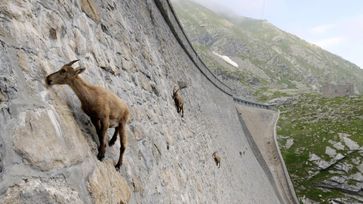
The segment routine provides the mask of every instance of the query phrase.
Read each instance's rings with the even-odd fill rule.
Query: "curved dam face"
[[[224,86],[209,73],[198,65],[199,61],[188,53],[182,39],[177,39],[178,27],[173,28],[172,13],[167,1],[149,0],[118,1],[114,0],[77,0],[73,1],[35,0],[2,0],[0,5],[0,200],[4,203],[199,203],[282,203],[280,196],[256,158],[247,140],[237,114],[234,100]],[[79,100],[68,86],[46,86],[44,80],[47,75],[57,70],[64,64],[75,59],[81,59],[77,66],[87,68],[80,76],[89,82],[109,89],[127,102],[131,111],[131,121],[127,128],[129,140],[121,169],[118,173],[113,166],[118,159],[119,141],[113,147],[107,147],[105,159],[101,162],[97,160],[97,146],[99,142],[94,128],[87,115],[82,112]],[[185,104],[184,119],[177,112],[171,94],[179,80],[188,86],[181,91]],[[216,150],[221,158],[221,167],[217,168],[212,155]],[[112,136],[114,130],[108,129],[108,136]]]

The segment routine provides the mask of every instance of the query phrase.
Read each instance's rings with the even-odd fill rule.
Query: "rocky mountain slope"
[[[233,86],[243,95],[251,95],[262,101],[284,95],[313,91],[317,92],[325,84],[343,85],[352,84],[355,93],[363,93],[363,70],[351,63],[295,36],[279,29],[265,20],[258,20],[244,17],[230,16],[216,13],[189,0],[174,0],[173,4],[183,26],[195,48],[207,65],[213,69],[224,81]]]
[[[345,203],[359,203],[363,202],[363,162],[362,158],[363,154],[363,96],[353,97],[322,98],[321,96],[317,95],[306,94],[288,102],[280,107],[281,115],[278,125],[279,142],[287,165],[297,193],[301,198],[308,199],[322,203],[328,203],[334,200]]]
[[[280,196],[275,190],[268,176],[255,157],[244,133],[232,97],[217,86],[210,75],[204,73],[175,37],[179,32],[174,18],[167,1],[149,0],[118,1],[114,0],[85,0],[65,1],[43,0],[1,0],[0,5],[0,185],[0,202],[7,203],[168,203],[281,203]],[[129,105],[132,117],[128,129],[129,140],[121,170],[117,172],[113,166],[118,157],[119,143],[107,149],[105,160],[101,162],[96,159],[98,141],[95,130],[87,116],[82,112],[79,100],[68,86],[47,87],[44,81],[46,75],[57,70],[64,64],[75,59],[81,59],[78,65],[87,69],[80,76],[91,83],[107,88],[125,100]],[[178,81],[184,81],[189,87],[181,92],[185,102],[185,119],[177,114],[171,95],[173,88]],[[211,154],[217,150],[221,158],[221,168],[216,167]],[[109,129],[108,136],[114,132]]]

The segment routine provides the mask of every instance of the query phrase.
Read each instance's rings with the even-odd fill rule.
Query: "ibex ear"
[[[76,62],[80,60],[78,59],[76,60],[74,60],[65,65],[66,66],[71,66]]]
[[[85,71],[85,68],[76,68],[75,71],[75,75],[77,75]]]

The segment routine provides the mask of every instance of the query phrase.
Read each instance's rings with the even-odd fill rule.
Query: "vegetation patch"
[[[300,198],[308,198],[322,203],[326,202],[330,199],[337,198],[346,196],[342,190],[336,189],[321,188],[319,185],[326,181],[334,180],[334,176],[339,176],[345,178],[343,184],[355,186],[356,182],[349,177],[358,172],[356,165],[363,163],[360,159],[362,153],[359,148],[363,145],[363,96],[349,97],[324,98],[318,95],[312,94],[304,94],[293,101],[287,104],[279,106],[281,113],[277,130],[279,144],[286,164],[294,184],[297,193]],[[335,159],[331,156],[327,154],[327,146],[331,149],[335,155],[340,154],[345,158]],[[293,141],[292,146],[287,146],[286,143],[289,139]],[[359,149],[353,149],[357,143]],[[313,155],[317,156],[315,159]]]

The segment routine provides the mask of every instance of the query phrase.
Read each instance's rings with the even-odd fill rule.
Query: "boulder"
[[[24,179],[12,186],[8,188],[4,194],[0,197],[1,203],[6,204],[23,204],[46,203],[69,204],[69,203],[76,204],[80,204],[84,203],[80,198],[78,192],[68,187],[66,181],[61,178],[55,178],[48,180],[44,181],[40,179],[24,178]]]
[[[88,183],[88,189],[90,193],[92,199],[94,204],[113,203],[128,203],[131,196],[131,192],[128,185],[126,181],[115,169],[111,161],[107,161],[103,162],[96,162],[96,167],[95,169],[89,178]]]
[[[44,171],[47,171],[61,168],[81,162],[87,155],[90,151],[86,141],[83,135],[80,131],[71,115],[65,112],[58,114],[55,110],[49,109],[39,109],[32,111],[24,112],[20,114],[20,122],[13,135],[13,144],[16,152],[20,154],[25,159],[29,165],[39,168]]]
[[[94,1],[92,0],[81,0],[81,7],[82,11],[86,13],[86,15],[92,19],[96,22],[98,23],[100,20],[100,18],[98,8]]]

